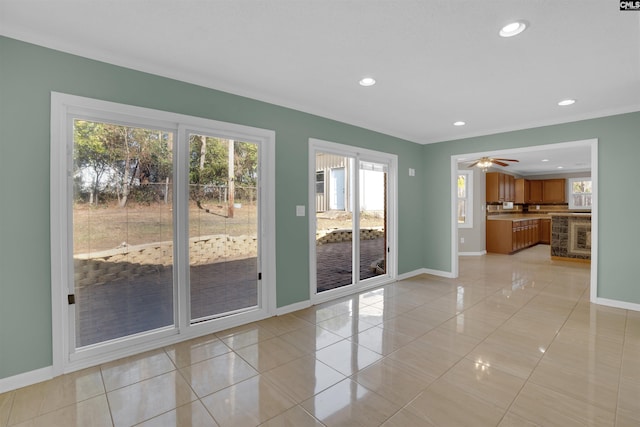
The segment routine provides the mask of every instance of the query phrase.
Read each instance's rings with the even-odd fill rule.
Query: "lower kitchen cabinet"
[[[550,244],[551,242],[551,219],[540,219],[540,226],[539,230],[540,232],[539,239],[539,243],[546,244]]]
[[[540,219],[491,220],[487,220],[486,235],[486,246],[487,252],[509,254],[528,247],[536,245],[540,242]]]

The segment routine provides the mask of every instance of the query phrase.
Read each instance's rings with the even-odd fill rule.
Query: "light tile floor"
[[[461,276],[454,280],[425,275],[339,300],[56,378],[50,381],[0,395],[0,426],[41,426],[378,426],[640,426],[640,313],[589,304],[589,265],[548,260],[548,246],[539,246],[511,256],[497,255],[461,258]]]

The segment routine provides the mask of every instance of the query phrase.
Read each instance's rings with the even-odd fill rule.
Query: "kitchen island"
[[[591,256],[591,213],[551,213],[551,258],[558,260],[568,260],[584,262],[590,262]]]
[[[540,243],[546,244],[550,244],[550,216],[546,215],[520,214],[505,214],[501,215],[491,215],[487,217],[486,236],[486,246],[487,252],[492,253],[510,254]]]

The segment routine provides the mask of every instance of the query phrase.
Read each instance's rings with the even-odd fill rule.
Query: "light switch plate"
[[[297,205],[296,208],[296,216],[303,217],[305,216],[305,206],[303,205]]]

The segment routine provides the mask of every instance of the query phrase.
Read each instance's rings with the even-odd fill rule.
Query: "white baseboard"
[[[53,366],[46,367],[30,371],[6,378],[0,379],[0,394],[9,391],[45,381],[53,378]]]
[[[281,307],[277,308],[276,311],[276,316],[284,315],[285,314],[304,309],[309,307],[312,305],[310,301],[309,300],[305,300],[300,302]]]
[[[459,252],[458,255],[461,256],[479,256],[486,255],[486,250],[482,250],[484,251],[474,252]]]
[[[595,303],[606,306],[618,308],[625,309],[633,311],[640,311],[640,304],[631,303],[622,301],[603,298],[596,298]]]
[[[407,279],[423,274],[428,274],[428,272],[423,268],[419,269],[418,269],[398,275],[396,279],[398,281]]]
[[[415,270],[409,272],[398,275],[397,279],[398,281],[411,278],[423,274],[428,274],[448,278],[455,278],[453,273],[444,271],[423,268]]]
[[[453,278],[457,277],[451,272],[438,270],[427,269],[424,269],[426,274],[429,274],[442,277],[449,278]]]

